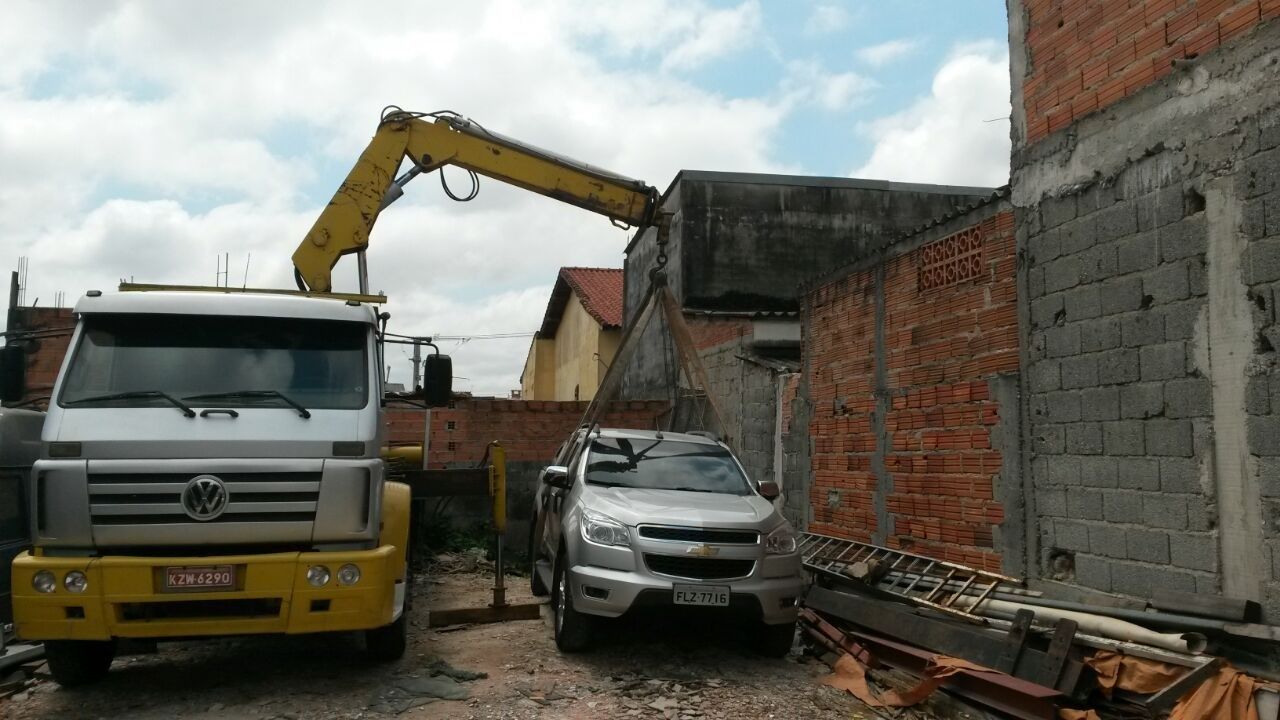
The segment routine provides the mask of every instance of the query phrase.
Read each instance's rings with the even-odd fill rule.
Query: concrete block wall
[[[1280,17],[1280,0],[1135,0],[1129,3],[1112,0],[1021,0],[1018,22],[1025,27],[1026,72],[1022,92],[1026,109],[1022,137],[1031,144],[1093,113],[1109,107],[1173,73],[1178,62],[1199,57],[1249,31],[1261,21]]]
[[[1223,594],[1262,601],[1268,621],[1280,622],[1280,444],[1280,404],[1271,387],[1280,387],[1276,301],[1280,278],[1280,119],[1280,24],[1275,3],[1187,2],[1134,4],[1171,10],[1149,16],[1129,34],[1141,38],[1194,9],[1197,20],[1188,30],[1217,39],[1161,76],[1146,76],[1102,112],[1079,118],[1055,133],[1018,137],[1017,127],[1034,127],[1043,114],[1031,81],[1044,71],[1041,3],[1010,2],[1015,121],[1012,190],[1026,299],[1021,320],[1027,338],[1024,381],[1029,429],[1033,543],[1040,576],[1144,598],[1166,590]],[[1085,63],[1080,39],[1067,53]]]
[[[1021,519],[1017,518],[1015,533],[1006,530],[1003,494],[1018,495],[1022,490],[1018,461],[1018,395],[1004,389],[1019,368],[1013,217],[1005,201],[993,201],[973,212],[914,235],[836,275],[813,285],[804,298],[804,390],[808,396],[812,442],[809,528],[813,531],[855,538],[992,570],[1021,570]]]

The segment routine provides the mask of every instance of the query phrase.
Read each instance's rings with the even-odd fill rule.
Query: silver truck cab
[[[774,507],[777,490],[773,483],[753,483],[726,445],[707,435],[600,428],[578,431],[561,449],[554,464],[544,471],[535,502],[531,555],[533,559],[532,583],[535,594],[551,594],[557,646],[568,653],[588,646],[596,619],[617,617],[637,607],[699,607],[734,614],[753,625],[753,638],[761,653],[783,656],[792,644],[803,581],[795,531]]]

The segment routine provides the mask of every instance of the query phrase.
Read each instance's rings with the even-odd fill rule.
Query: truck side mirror
[[[759,483],[759,494],[767,500],[772,501],[780,496],[780,490],[777,484],[771,481],[768,481]]]
[[[21,400],[25,393],[25,384],[27,360],[25,350],[20,345],[7,344],[0,349],[0,401],[11,402]]]
[[[423,388],[425,404],[431,407],[445,407],[452,399],[452,364],[451,359],[448,355],[433,354],[426,357],[423,372]]]

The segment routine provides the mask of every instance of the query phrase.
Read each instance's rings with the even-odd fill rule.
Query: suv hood
[[[584,504],[586,508],[609,516],[627,525],[654,524],[700,527],[742,528],[769,531],[780,521],[771,502],[755,494],[742,496],[725,494],[621,487],[612,488],[587,485],[584,489]]]

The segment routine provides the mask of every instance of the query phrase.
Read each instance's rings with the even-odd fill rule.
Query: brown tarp
[[[1098,684],[1104,696],[1110,698],[1115,688],[1141,694],[1152,694],[1168,686],[1186,674],[1186,668],[1153,660],[1102,650],[1084,660],[1085,664],[1096,672]]]
[[[837,661],[831,674],[822,680],[824,684],[849,692],[870,707],[903,707],[915,705],[929,696],[950,676],[964,670],[988,674],[1000,674],[989,669],[959,659],[942,656],[935,657],[926,668],[925,675],[915,687],[903,691],[891,690],[881,695],[872,690],[867,683],[866,668],[851,656],[843,654]]]

